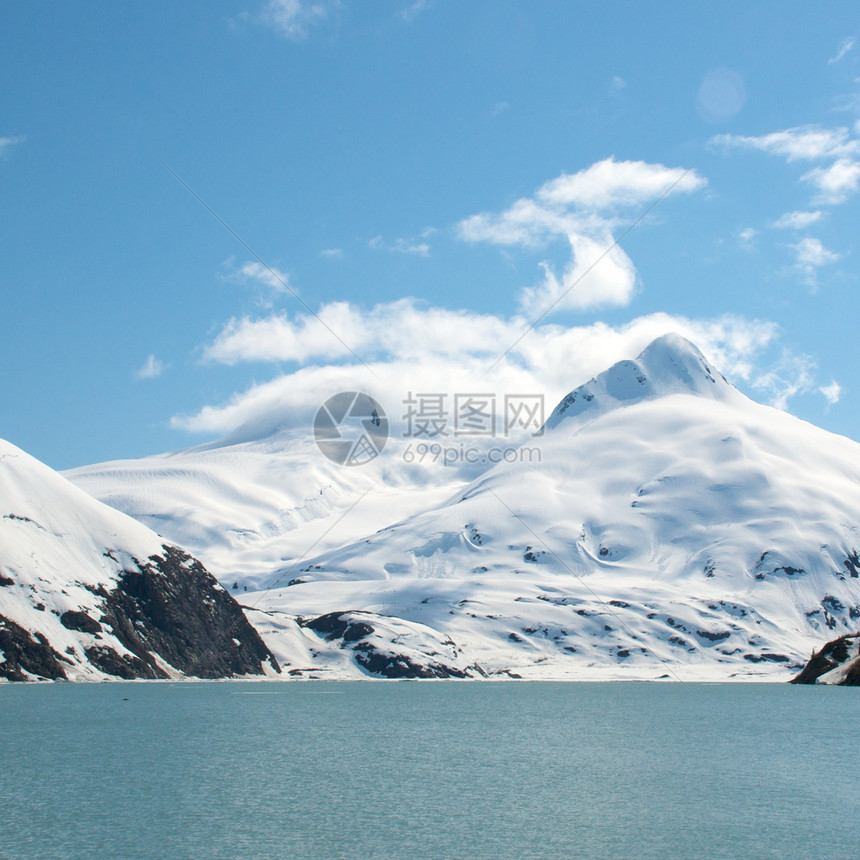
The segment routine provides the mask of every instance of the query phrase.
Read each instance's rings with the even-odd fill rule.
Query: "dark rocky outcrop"
[[[153,656],[152,652],[184,674],[202,678],[218,678],[263,674],[263,663],[267,662],[276,671],[280,671],[276,660],[246,618],[240,606],[200,562],[178,548],[164,545],[164,556],[153,556],[145,563],[137,562],[137,569],[123,571],[114,590],[101,594],[104,598],[100,623],[107,626],[125,647],[139,658],[137,662],[102,654],[92,659],[103,671],[123,677],[132,672],[132,677],[167,677]]]
[[[798,684],[815,684],[821,676],[841,666],[846,664],[846,671],[842,680],[837,684],[847,686],[860,686],[860,654],[858,650],[860,646],[860,634],[847,634],[827,643],[820,651],[814,652],[800,674],[793,678],[789,683]]]
[[[82,635],[80,643],[89,663],[105,674],[124,679],[162,679],[170,676],[165,663],[187,676],[211,679],[264,674],[264,662],[276,672],[281,672],[278,663],[244,615],[242,608],[197,560],[176,547],[164,545],[162,555],[155,555],[122,571],[112,589],[104,585],[89,589],[99,598],[97,608],[65,610],[58,619],[65,629]],[[35,678],[56,680],[70,677],[59,661],[74,665],[53,649],[43,632],[31,632],[0,615],[0,677],[19,682]]]
[[[450,639],[424,642],[422,646],[409,647],[398,641],[400,637],[391,635],[391,630],[383,629],[392,621],[403,623],[402,619],[391,619],[359,611],[334,612],[301,621],[302,626],[314,631],[328,642],[338,642],[340,647],[351,652],[356,663],[369,674],[390,679],[444,678],[466,678],[486,675],[478,665],[463,668],[444,656],[437,648],[457,648]]]
[[[435,661],[419,662],[405,655],[379,649],[369,642],[359,642],[354,649],[356,662],[370,673],[386,678],[395,679],[442,678],[470,678],[469,673],[461,669]]]
[[[85,613],[81,611],[70,610],[63,613],[60,617],[60,621],[63,626],[70,630],[88,633],[96,633],[101,632],[102,628],[100,624]]]
[[[38,633],[32,634],[24,628],[4,616],[0,616],[0,653],[2,657],[0,664],[0,677],[10,681],[24,681],[34,676],[40,678],[55,680],[67,678],[65,672],[59,662],[62,658],[49,644],[43,634]]]

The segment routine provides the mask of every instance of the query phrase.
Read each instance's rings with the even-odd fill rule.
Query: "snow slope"
[[[275,582],[279,587],[241,595],[269,647],[298,677],[321,671],[334,678],[366,673],[352,651],[358,642],[369,653],[397,655],[411,642],[403,665],[452,649],[445,657],[452,673],[537,678],[642,678],[699,679],[791,677],[812,649],[837,634],[856,630],[860,613],[860,446],[742,396],[685,339],[670,334],[652,343],[636,360],[622,361],[566,396],[520,456],[499,464],[469,482],[420,480],[381,456],[368,471],[332,468],[276,437],[129,464],[110,464],[73,473],[76,481],[131,513],[156,518],[171,528],[199,529],[190,545],[204,557],[234,568],[253,592],[255,582]],[[360,613],[373,632],[321,640],[309,623],[332,613]],[[370,515],[350,506],[367,488],[378,503]],[[310,526],[297,528],[283,516],[303,506]],[[268,541],[260,524],[264,510],[280,525]],[[203,493],[202,464],[211,456],[212,494]],[[340,528],[306,551],[334,519]],[[234,530],[249,528],[245,554]],[[170,477],[151,481],[159,461]]]
[[[358,608],[423,624],[447,635],[488,673],[511,672],[524,677],[624,677],[694,679],[773,676],[788,678],[832,631],[856,631],[860,614],[860,532],[860,446],[744,397],[712,369],[693,345],[674,335],[658,339],[637,360],[619,363],[565,397],[547,422],[547,434],[536,444],[541,460],[500,464],[458,492],[445,504],[412,516],[362,540],[307,560],[297,584],[263,595],[259,606],[295,617]]]
[[[308,434],[266,428],[259,439],[251,433],[238,433],[222,442],[136,460],[116,461],[74,469],[64,474],[88,493],[131,516],[167,538],[187,548],[227,586],[237,583],[241,592],[274,583],[273,572],[313,551],[340,545],[390,524],[396,516],[414,512],[443,501],[464,482],[456,469],[441,470],[402,460],[403,440],[390,439],[383,456],[363,466],[351,468],[338,465],[324,457]]]
[[[259,658],[267,659],[264,647],[236,605],[194,559],[170,546],[145,526],[94,499],[43,464],[7,442],[0,440],[0,677],[24,680],[33,678],[102,679],[108,677],[180,677],[191,666],[201,675],[263,673]],[[186,642],[180,632],[170,629],[173,613],[179,613],[179,624],[190,634],[212,636],[211,641]],[[215,639],[219,627],[229,626],[231,635],[224,643]],[[151,617],[156,607],[161,617]]]

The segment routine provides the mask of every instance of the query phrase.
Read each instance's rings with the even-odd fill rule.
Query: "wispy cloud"
[[[614,231],[641,206],[669,193],[688,193],[703,187],[707,181],[694,171],[637,161],[616,161],[611,157],[573,174],[563,174],[540,187],[532,197],[522,198],[500,213],[480,213],[461,221],[456,229],[464,241],[533,248],[539,248],[556,239],[565,238],[570,245],[571,256],[561,275],[557,275],[550,262],[541,263],[544,274],[541,284],[523,289],[520,298],[521,309],[529,315],[542,313],[549,307],[582,309],[608,305],[623,306],[630,302],[636,282],[636,271],[631,260],[615,242]]]
[[[256,261],[248,261],[239,268],[234,277],[240,280],[249,281],[265,285],[276,293],[285,293],[294,294],[298,291],[290,282],[289,276],[285,273],[272,266],[264,265]]]
[[[748,227],[741,230],[738,234],[738,239],[741,246],[747,249],[750,249],[754,247],[754,241],[757,235],[757,231],[753,227]]]
[[[801,176],[801,180],[814,186],[818,190],[813,200],[813,204],[836,204],[844,202],[846,198],[860,188],[860,139],[852,135],[852,130],[842,127],[829,129],[818,126],[802,126],[758,136],[721,135],[712,138],[712,144],[729,149],[751,149],[786,158],[786,162],[805,161],[826,162],[821,166],[816,166]]]
[[[398,11],[397,16],[400,20],[407,24],[412,22],[415,18],[431,6],[431,0],[411,0],[407,4]]]
[[[12,147],[25,141],[25,136],[16,136],[14,137],[0,137],[0,158],[7,156],[8,152]]]
[[[815,363],[809,356],[796,354],[784,349],[780,358],[766,371],[757,375],[752,382],[753,388],[760,390],[769,398],[770,404],[779,409],[786,410],[790,398],[815,390],[814,377]]]
[[[380,234],[368,240],[368,247],[374,250],[382,250],[394,253],[415,255],[423,257],[428,257],[432,246],[425,240],[436,232],[432,227],[421,232],[420,237],[411,239],[399,238],[391,243],[387,243]]]
[[[134,374],[135,378],[141,380],[145,380],[157,378],[163,374],[167,368],[167,364],[156,358],[154,354],[150,354],[144,363]]]
[[[828,64],[831,65],[838,63],[855,47],[856,41],[855,37],[852,36],[844,39],[840,44],[838,51],[833,57],[828,60]]]
[[[834,380],[828,385],[820,387],[819,391],[825,398],[828,405],[834,405],[839,402],[842,391],[840,384]]]
[[[486,376],[487,357],[497,355],[499,343],[512,342],[522,330],[524,319],[428,307],[408,298],[364,310],[344,302],[322,306],[318,314],[343,338],[359,349],[373,370],[372,376],[360,365],[345,363],[350,357],[313,316],[277,314],[255,320],[247,318],[231,321],[204,351],[208,360],[229,364],[251,361],[281,362],[294,361],[304,366],[267,383],[256,385],[222,403],[206,406],[194,414],[174,417],[174,426],[195,432],[226,433],[243,424],[308,423],[324,392],[357,386],[375,395],[391,416],[409,391],[484,391],[545,393],[551,403],[616,361],[634,356],[656,337],[674,330],[694,341],[729,378],[755,385],[771,398],[784,396],[785,385],[802,387],[786,364],[777,376],[771,367],[761,370],[762,355],[776,343],[779,332],[775,323],[728,315],[714,319],[699,320],[659,313],[638,318],[624,325],[611,326],[601,322],[583,326],[541,325]]]
[[[340,4],[336,0],[269,0],[260,14],[260,18],[267,26],[289,39],[299,41],[307,38],[310,29],[330,17]]]
[[[344,253],[342,248],[328,248],[330,249],[325,249],[320,252],[320,256],[331,259],[337,259],[342,258]]]
[[[840,259],[840,255],[825,247],[819,239],[809,237],[805,237],[798,242],[791,245],[796,255],[795,269],[802,274],[806,283],[812,287],[817,286],[817,272],[819,268],[834,263]]]
[[[795,211],[786,213],[779,218],[772,222],[771,227],[779,229],[790,229],[801,230],[811,225],[820,221],[823,216],[822,211],[818,210],[816,211]]]
[[[783,156],[789,162],[799,160],[821,160],[851,156],[860,153],[860,141],[852,138],[849,129],[843,127],[832,129],[827,129],[812,125],[795,127],[759,136],[747,136],[726,134],[716,136],[710,141],[719,147],[753,149],[774,155]]]

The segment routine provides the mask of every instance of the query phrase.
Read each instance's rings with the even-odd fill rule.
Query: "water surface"
[[[466,857],[856,857],[860,840],[857,729],[860,690],[764,684],[547,683],[543,682],[295,683],[229,683],[0,685],[1,857],[55,858]]]

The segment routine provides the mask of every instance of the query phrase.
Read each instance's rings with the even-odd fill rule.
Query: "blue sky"
[[[180,448],[229,433],[237,426],[307,425],[318,402],[348,386],[376,393],[394,413],[409,391],[530,390],[555,398],[668,329],[690,336],[743,391],[827,428],[860,440],[857,236],[860,166],[860,16],[855,3],[643,3],[491,2],[189,0],[185,3],[0,4],[0,290],[0,435],[57,468]],[[500,363],[493,363],[540,316],[540,322]]]

